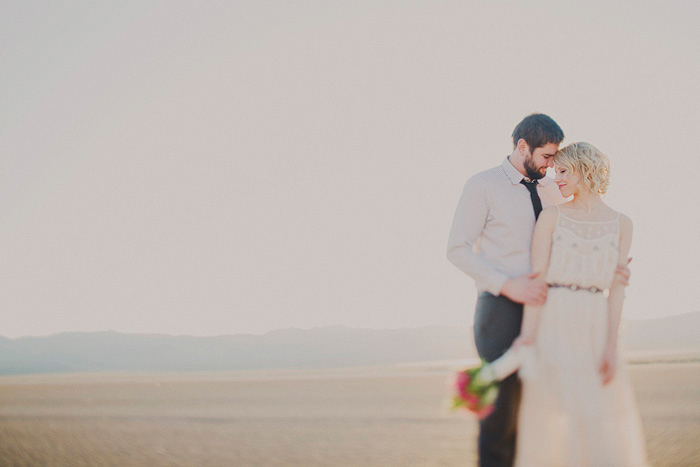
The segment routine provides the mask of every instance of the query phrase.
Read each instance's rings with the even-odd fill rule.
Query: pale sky
[[[555,118],[566,134],[565,143],[588,140],[610,156],[613,180],[606,202],[633,218],[632,275],[623,318],[640,319],[698,311],[700,200],[696,152],[700,135],[700,3],[695,1],[370,1],[74,2],[0,2],[0,9],[0,334],[8,337],[110,329],[123,332],[212,335],[336,325],[377,328],[472,324],[475,293],[473,281],[445,260],[445,248],[454,210],[465,180],[478,171],[500,164],[511,149],[511,130],[527,113],[544,112]]]

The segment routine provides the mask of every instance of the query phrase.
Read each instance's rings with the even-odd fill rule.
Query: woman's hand
[[[599,373],[601,374],[603,385],[607,385],[614,378],[617,368],[617,350],[615,346],[607,345],[602,357],[601,362],[599,369]]]
[[[521,334],[513,341],[512,347],[524,346],[533,345],[535,341],[534,336],[525,335]]]

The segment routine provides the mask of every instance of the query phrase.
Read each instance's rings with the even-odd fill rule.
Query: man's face
[[[528,154],[524,161],[524,167],[528,175],[528,177],[534,180],[538,180],[542,178],[546,175],[546,171],[548,167],[553,167],[553,160],[554,156],[558,150],[558,144],[554,143],[549,143],[544,146],[534,149],[534,151],[530,152],[528,147]]]

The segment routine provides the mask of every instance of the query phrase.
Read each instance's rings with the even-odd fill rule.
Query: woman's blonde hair
[[[564,167],[571,171],[580,175],[579,188],[584,188],[601,195],[605,194],[610,182],[610,165],[608,156],[603,153],[590,143],[582,142],[577,142],[569,145],[559,150],[556,154],[554,160],[554,165]]]

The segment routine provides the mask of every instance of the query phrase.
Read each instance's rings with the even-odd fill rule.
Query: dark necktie
[[[542,210],[542,206],[540,198],[537,192],[537,186],[538,182],[535,180],[528,182],[523,178],[520,183],[524,185],[529,191],[535,215],[536,221],[539,215]]]

